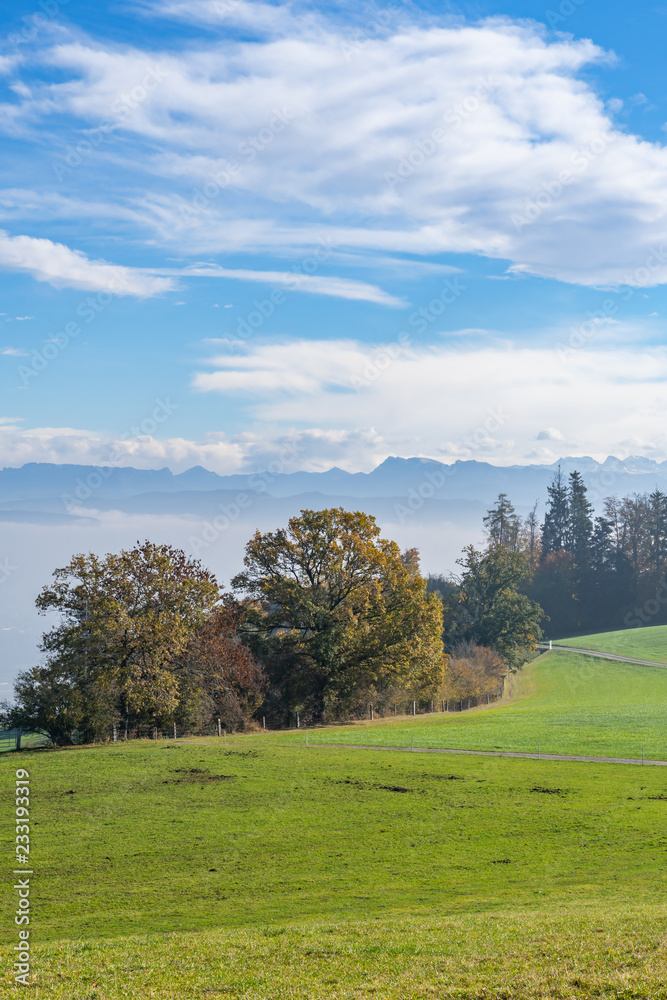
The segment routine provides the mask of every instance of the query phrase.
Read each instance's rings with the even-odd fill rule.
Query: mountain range
[[[390,457],[369,473],[351,473],[336,467],[323,472],[259,473],[220,475],[198,466],[176,475],[166,468],[155,470],[33,463],[0,470],[0,520],[52,524],[94,518],[96,512],[115,510],[127,514],[166,514],[204,518],[232,512],[242,520],[281,521],[303,507],[362,507],[385,522],[415,520],[424,523],[467,520],[471,514],[478,518],[501,492],[507,493],[517,509],[524,510],[546,499],[546,489],[559,465],[566,474],[577,468],[583,475],[595,505],[606,495],[652,491],[656,486],[667,490],[667,464],[638,456],[622,460],[611,456],[601,463],[587,457],[566,457],[548,465],[519,465],[504,467],[471,460],[446,464],[431,459]]]

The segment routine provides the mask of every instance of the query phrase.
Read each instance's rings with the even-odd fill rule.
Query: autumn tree
[[[220,591],[214,576],[198,562],[172,546],[145,542],[130,549],[100,557],[93,554],[74,556],[67,566],[55,570],[52,583],[43,589],[36,601],[40,613],[57,613],[60,621],[44,634],[41,646],[46,663],[20,675],[16,688],[17,705],[12,711],[14,724],[47,730],[58,743],[93,738],[117,722],[125,727],[165,722],[185,713],[189,699],[206,691],[212,709],[217,707],[216,694],[225,686],[225,663],[233,664],[230,677],[242,667],[252,673],[247,650],[244,655],[237,646],[230,611],[220,607]]]
[[[427,593],[415,549],[402,555],[396,543],[383,538],[373,516],[336,508],[322,511],[302,510],[300,516],[291,518],[286,528],[263,534],[258,531],[245,547],[244,570],[231,583],[252,602],[242,633],[267,672],[276,712],[288,713],[300,708],[313,718],[341,711],[355,699],[359,691],[398,684],[434,689],[441,681],[444,660],[442,640],[442,605],[437,596]]]
[[[173,667],[178,684],[179,704],[174,717],[184,729],[197,729],[207,724],[211,718],[220,719],[225,728],[232,730],[243,728],[262,703],[265,691],[265,675],[246,646],[240,641],[239,634],[244,616],[244,608],[228,596],[208,615],[203,626],[193,634],[183,652],[175,660]]]
[[[502,693],[504,678],[507,672],[507,666],[501,656],[494,650],[468,642],[463,642],[452,648],[450,656],[446,665],[444,682],[439,695],[440,700],[460,700],[470,698],[482,698],[488,695],[497,696]]]

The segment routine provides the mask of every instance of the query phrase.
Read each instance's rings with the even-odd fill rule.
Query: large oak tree
[[[257,532],[247,544],[244,561],[245,569],[231,584],[250,599],[244,630],[250,645],[263,662],[271,681],[277,709],[289,712],[300,707],[313,718],[342,711],[360,692],[399,683],[405,687],[435,688],[441,681],[444,663],[442,639],[442,604],[436,595],[426,593],[426,581],[420,576],[416,551],[402,554],[395,542],[383,538],[373,516],[336,508],[322,511],[303,510],[300,516],[291,518],[286,528],[266,533]]]

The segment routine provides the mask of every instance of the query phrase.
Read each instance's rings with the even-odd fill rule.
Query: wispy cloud
[[[172,289],[175,283],[170,278],[154,277],[136,269],[111,264],[101,260],[91,260],[82,252],[48,239],[25,236],[10,236],[7,232],[0,230],[0,268],[27,272],[37,280],[47,282],[57,287],[67,287],[95,291],[104,291],[120,296],[150,297]]]
[[[366,301],[392,307],[400,307],[406,305],[405,301],[388,293],[376,286],[356,280],[330,276],[312,275],[300,273],[296,270],[290,271],[268,271],[228,268],[212,264],[208,265],[195,265],[182,269],[153,269],[152,273],[166,274],[181,277],[208,277],[255,282],[284,287],[289,290],[359,301]]]

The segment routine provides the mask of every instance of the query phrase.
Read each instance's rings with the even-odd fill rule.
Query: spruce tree
[[[650,553],[651,571],[655,576],[656,582],[662,576],[667,566],[667,495],[657,488],[649,497],[649,522],[648,526],[650,539]]]
[[[500,546],[511,551],[517,551],[519,540],[520,520],[506,494],[502,493],[497,497],[496,506],[489,510],[483,520],[488,537],[490,546]]]
[[[567,499],[568,503],[568,521],[564,547],[572,555],[575,565],[581,569],[587,566],[590,560],[590,548],[593,531],[592,515],[593,508],[587,497],[587,490],[582,477],[577,470],[570,474],[570,480]]]
[[[548,497],[548,505],[542,529],[542,559],[544,560],[549,554],[558,552],[564,548],[569,524],[569,515],[568,492],[566,483],[560,465],[553,481],[547,489]]]

